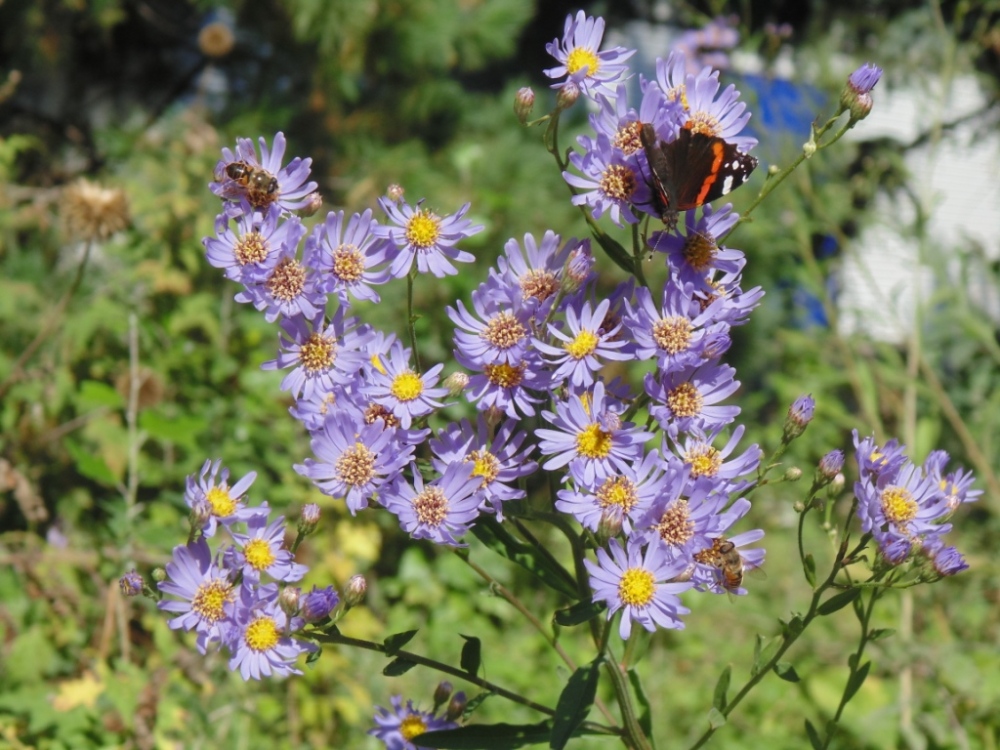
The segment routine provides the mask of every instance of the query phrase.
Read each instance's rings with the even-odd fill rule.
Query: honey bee
[[[718,584],[730,594],[736,593],[742,586],[745,574],[752,573],[759,576],[764,576],[763,571],[758,567],[748,567],[745,563],[742,556],[734,543],[724,538],[715,538],[713,542],[713,546],[696,555],[697,560],[716,569],[718,580]]]
[[[240,189],[234,193],[245,196],[254,208],[262,208],[277,200],[279,189],[279,183],[275,176],[261,167],[242,161],[237,161],[226,164],[216,171],[216,181],[223,181],[228,178]]]

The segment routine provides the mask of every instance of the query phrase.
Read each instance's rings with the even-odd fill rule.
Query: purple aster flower
[[[718,70],[707,75],[703,72],[694,76],[688,75],[686,79],[685,94],[688,113],[688,119],[684,126],[693,132],[721,138],[736,146],[738,150],[745,153],[757,145],[757,138],[739,135],[750,119],[750,113],[746,111],[746,104],[738,101],[740,94],[731,83],[716,100],[720,87]]]
[[[229,485],[229,468],[221,468],[221,459],[214,461],[205,460],[199,475],[188,475],[186,480],[185,503],[193,509],[203,503],[209,512],[201,529],[204,536],[208,539],[214,535],[219,523],[229,526],[235,522],[244,522],[257,515],[262,514],[266,516],[269,511],[266,504],[252,508],[246,507],[243,497],[255,480],[257,472],[250,472],[242,478],[233,486]]]
[[[553,456],[542,465],[545,470],[557,469],[567,465],[574,480],[585,487],[594,488],[606,478],[627,470],[635,462],[639,461],[643,453],[642,446],[653,434],[641,430],[631,423],[623,423],[606,396],[603,382],[598,381],[590,392],[570,396],[569,400],[556,402],[556,413],[542,411],[543,417],[558,429],[536,429],[536,435],[540,440],[540,449],[543,454]]]
[[[874,87],[880,79],[883,71],[880,67],[870,63],[865,63],[849,75],[849,85],[860,94],[869,93]]]
[[[564,343],[560,346],[553,346],[538,339],[533,340],[535,348],[544,355],[549,355],[548,364],[556,368],[552,375],[553,384],[558,384],[568,380],[574,389],[588,388],[595,382],[594,373],[604,365],[603,360],[626,361],[632,359],[632,355],[622,350],[628,342],[614,339],[621,327],[620,323],[610,328],[604,328],[605,318],[610,308],[610,300],[605,299],[592,310],[590,301],[584,301],[579,313],[572,304],[565,309],[567,334],[550,324],[548,328],[550,335]]]
[[[739,388],[740,383],[734,379],[735,369],[727,365],[704,364],[700,366],[657,375],[648,372],[644,380],[645,391],[655,402],[648,410],[666,431],[688,432],[696,428],[709,432],[734,420],[740,411],[739,407],[719,404]]]
[[[422,375],[413,371],[409,363],[410,351],[397,341],[393,344],[387,357],[383,357],[370,375],[370,383],[365,392],[371,400],[389,409],[398,420],[403,428],[410,428],[413,419],[425,416],[445,405],[436,399],[448,396],[448,389],[443,387],[434,388],[444,364],[438,364]]]
[[[371,329],[353,317],[344,319],[344,307],[339,307],[329,323],[325,323],[325,315],[321,312],[312,320],[300,317],[286,319],[281,322],[282,334],[279,338],[282,348],[277,358],[263,363],[262,370],[293,368],[282,380],[281,389],[290,391],[293,397],[298,398],[301,393],[307,399],[317,392],[324,393],[334,391],[336,385],[346,386],[353,382],[362,366],[367,362],[365,348],[371,336]]]
[[[460,365],[476,372],[470,378],[465,390],[466,398],[481,411],[496,410],[515,420],[535,414],[535,405],[542,403],[544,399],[537,395],[548,387],[548,378],[539,355],[530,349],[519,362],[512,364],[481,365],[465,356],[461,350],[455,350],[455,355]]]
[[[310,195],[316,190],[317,184],[309,179],[311,159],[294,158],[287,166],[281,167],[286,145],[285,136],[279,131],[274,138],[273,149],[269,149],[265,138],[259,137],[260,158],[251,139],[238,138],[235,152],[222,148],[223,157],[215,168],[216,182],[210,185],[211,191],[226,200],[238,201],[245,197],[256,210],[276,204],[283,212],[291,212],[307,206],[311,203]]]
[[[345,212],[329,212],[324,223],[316,226],[306,242],[305,251],[306,263],[320,273],[318,288],[322,292],[338,295],[342,304],[347,304],[348,296],[377,303],[381,299],[371,286],[385,284],[391,277],[386,269],[374,270],[385,261],[387,249],[386,242],[377,236],[378,223],[372,219],[372,212],[369,208],[362,214],[354,213],[345,225]]]
[[[940,449],[931,452],[925,460],[924,465],[925,472],[937,481],[941,489],[948,498],[949,508],[953,511],[962,503],[977,501],[982,494],[983,490],[972,489],[976,477],[971,472],[961,468],[949,473],[943,473],[949,459],[948,453]]]
[[[531,444],[521,450],[527,434],[522,431],[516,431],[517,421],[505,420],[491,437],[492,430],[480,413],[475,427],[466,419],[441,430],[437,438],[430,441],[429,446],[434,455],[432,463],[435,470],[443,474],[450,464],[460,462],[473,463],[473,476],[481,478],[481,486],[485,499],[497,515],[498,520],[502,520],[502,504],[507,501],[523,498],[526,492],[511,486],[520,478],[529,475],[537,470],[537,463],[527,459],[535,447]]]
[[[666,460],[686,466],[692,480],[706,477],[714,482],[717,491],[727,496],[742,492],[751,486],[755,480],[740,479],[755,474],[764,453],[757,444],[751,445],[741,454],[730,459],[745,431],[745,425],[737,425],[723,448],[719,449],[713,446],[714,441],[721,431],[721,426],[707,432],[699,428],[693,428],[683,434],[683,441],[676,435],[669,435],[675,446],[675,452],[668,452],[666,435],[663,450]]]
[[[716,18],[700,29],[691,29],[684,32],[674,46],[688,53],[689,59],[687,66],[688,73],[696,74],[701,66],[708,66],[724,70],[729,67],[729,56],[723,51],[734,48],[739,43],[739,31],[732,26],[732,21],[727,18]]]
[[[359,423],[346,412],[334,412],[325,421],[322,429],[313,434],[311,444],[316,460],[306,459],[303,464],[293,466],[298,473],[311,479],[324,494],[344,499],[352,514],[368,506],[368,501],[386,485],[395,482],[402,470],[412,459],[413,447],[399,444],[394,431],[386,429],[382,420],[369,424]]]
[[[144,582],[142,576],[134,569],[119,577],[119,587],[123,596],[128,597],[135,597],[142,593],[144,586]]]
[[[441,217],[421,206],[422,201],[414,208],[403,202],[397,204],[386,198],[379,198],[379,204],[396,227],[377,225],[376,236],[389,240],[392,246],[387,251],[387,259],[391,261],[388,273],[394,278],[403,278],[409,273],[415,257],[419,273],[430,273],[439,278],[459,273],[450,261],[469,263],[475,260],[475,256],[457,248],[456,243],[481,231],[483,225],[475,225],[464,217],[471,204],[467,203],[455,214]]]
[[[464,535],[478,516],[484,496],[481,490],[482,478],[474,474],[474,465],[462,462],[450,464],[440,478],[425,486],[420,472],[414,470],[414,487],[402,480],[380,498],[384,507],[398,517],[402,529],[415,539],[427,539],[437,544],[452,546],[468,546],[459,542],[457,538]]]
[[[943,577],[954,575],[969,568],[968,564],[955,547],[945,545],[939,537],[931,537],[922,549],[922,553],[928,557],[936,573]]]
[[[433,713],[415,709],[410,699],[402,706],[402,696],[393,696],[391,700],[392,706],[391,710],[376,706],[375,722],[376,728],[368,731],[386,745],[387,750],[425,750],[410,741],[426,732],[447,730],[457,728],[459,724],[442,718],[436,718]]]
[[[860,480],[869,483],[874,483],[881,476],[893,477],[908,459],[904,452],[905,448],[895,439],[890,440],[884,447],[880,447],[876,444],[873,435],[861,440],[857,429],[852,431],[855,448],[855,457],[859,467]]]
[[[238,670],[244,680],[259,679],[263,677],[302,674],[294,665],[300,654],[316,652],[319,648],[315,644],[290,637],[287,632],[300,629],[304,623],[301,618],[289,618],[279,605],[277,583],[257,588],[244,585],[240,590],[240,597],[232,606],[232,624],[228,636],[228,646],[233,654],[228,665],[231,670]]]
[[[284,517],[280,516],[269,524],[267,516],[259,515],[247,521],[247,534],[230,531],[235,545],[227,548],[224,557],[227,568],[235,570],[242,569],[244,580],[251,583],[258,583],[262,573],[266,573],[272,578],[279,581],[292,582],[300,580],[308,571],[308,567],[295,563],[293,553],[285,548],[285,526]]]
[[[697,290],[714,291],[706,279],[715,271],[737,275],[746,263],[745,255],[740,251],[720,246],[717,239],[727,233],[739,219],[738,214],[733,213],[731,205],[727,204],[717,211],[708,205],[704,205],[700,219],[695,217],[696,211],[684,212],[686,233],[661,231],[652,234],[648,243],[651,249],[665,254],[676,283],[683,285],[692,284]]]
[[[479,367],[488,364],[512,364],[520,361],[531,343],[529,325],[530,309],[521,304],[521,298],[516,289],[499,287],[499,279],[495,277],[488,283],[483,284],[471,294],[475,314],[466,309],[461,301],[457,301],[457,309],[448,306],[447,313],[456,327],[454,338],[456,349],[462,351],[465,357],[477,363]]]
[[[287,318],[302,317],[313,319],[325,309],[326,296],[318,287],[318,274],[311,268],[302,264],[297,257],[297,246],[285,244],[279,252],[279,257],[273,268],[254,279],[244,279],[245,290],[234,296],[236,301],[242,303],[252,303],[256,309],[264,313],[265,318],[270,324],[280,317]]]
[[[629,224],[637,224],[639,219],[633,211],[633,206],[651,204],[652,198],[648,186],[636,169],[621,152],[613,149],[610,141],[605,135],[599,135],[592,148],[584,155],[574,151],[569,154],[570,163],[583,175],[579,176],[563,171],[563,176],[567,183],[578,190],[572,197],[572,205],[589,205],[594,219],[599,218],[606,212],[610,212],[611,219],[617,226],[623,226],[622,219]]]
[[[693,587],[690,582],[669,582],[684,572],[684,564],[668,560],[662,546],[654,544],[647,547],[644,555],[640,543],[629,540],[624,551],[617,539],[611,539],[607,552],[600,547],[597,551],[598,563],[583,560],[590,574],[590,585],[594,592],[593,600],[608,603],[608,620],[619,610],[623,611],[618,633],[623,640],[629,639],[633,620],[652,633],[657,626],[673,629],[684,629],[684,624],[679,616],[691,612],[679,602],[678,594]]]
[[[310,623],[321,621],[329,617],[339,602],[339,596],[333,585],[321,589],[314,585],[312,590],[300,598],[300,612],[305,622]]]
[[[351,393],[350,389],[340,386],[334,386],[333,390],[327,392],[315,391],[308,397],[302,397],[296,400],[294,405],[288,409],[290,414],[304,425],[307,431],[311,433],[321,429],[327,417],[335,410],[349,412],[351,416],[357,420],[362,418],[363,410],[361,406],[356,403],[356,394]]]
[[[600,51],[605,25],[603,18],[588,17],[581,9],[575,16],[567,16],[562,39],[556,39],[546,45],[546,51],[559,62],[558,66],[544,71],[545,75],[554,79],[567,77],[566,82],[554,84],[552,88],[559,88],[569,82],[575,83],[589,97],[619,78],[629,69],[625,63],[636,51],[619,47]]]
[[[524,251],[514,237],[504,245],[504,253],[497,261],[499,285],[519,288],[523,302],[533,307],[537,315],[544,316],[548,309],[547,303],[555,298],[561,287],[564,268],[571,250],[576,248],[581,242],[575,238],[571,238],[559,249],[560,236],[548,229],[539,245],[532,234],[525,234],[523,240]]]
[[[214,267],[223,269],[227,278],[234,281],[250,281],[265,277],[288,251],[294,253],[305,230],[297,217],[282,219],[280,209],[273,205],[264,214],[252,210],[244,199],[241,203],[245,210],[235,219],[236,229],[230,227],[231,217],[225,212],[216,217],[215,225],[216,237],[205,237],[203,241],[208,262]]]
[[[607,477],[594,488],[564,489],[558,491],[555,508],[574,517],[585,527],[595,532],[602,523],[622,529],[627,536],[632,532],[632,520],[644,513],[662,491],[663,463],[657,451],[653,449],[639,461],[623,470]]]
[[[198,635],[196,644],[200,653],[205,654],[209,644],[222,639],[227,616],[226,605],[235,600],[236,594],[232,580],[233,571],[224,568],[212,561],[211,550],[203,537],[186,545],[180,545],[174,548],[172,558],[165,566],[167,579],[157,584],[160,591],[177,599],[162,599],[157,605],[160,610],[179,614],[167,623],[171,629],[195,630]]]

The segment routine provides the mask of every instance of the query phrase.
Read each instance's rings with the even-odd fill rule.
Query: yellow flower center
[[[655,590],[655,581],[651,572],[643,568],[630,568],[624,572],[619,582],[618,589],[619,598],[626,605],[640,607],[646,606],[652,601]]]
[[[902,527],[916,516],[918,507],[911,494],[906,488],[893,485],[889,485],[881,492],[881,502],[884,513],[888,521]]]
[[[427,726],[422,717],[418,715],[410,714],[401,721],[400,726],[400,732],[405,740],[408,742],[417,736],[427,731]]]
[[[441,219],[431,212],[424,209],[418,209],[406,224],[405,235],[407,242],[421,251],[434,245],[440,234]]]
[[[702,396],[694,385],[687,381],[677,386],[667,393],[666,403],[676,418],[691,417],[695,416],[701,412],[703,404]]]
[[[633,509],[638,501],[635,484],[626,477],[616,476],[605,480],[595,493],[599,504],[602,509],[613,507],[620,508],[625,515]]]
[[[523,364],[512,366],[508,364],[499,364],[497,365],[485,365],[483,369],[484,374],[492,385],[502,388],[512,388],[520,386],[523,380],[523,376],[527,366]]]
[[[315,373],[328,370],[333,364],[336,358],[336,340],[332,337],[325,337],[319,332],[313,332],[309,337],[306,342],[301,345],[299,352],[299,360],[304,369],[310,373]]]
[[[267,258],[269,251],[268,244],[260,233],[256,231],[253,231],[240,237],[235,244],[233,252],[235,258],[240,266],[244,266],[262,262]]]
[[[587,77],[594,77],[598,71],[599,65],[599,56],[594,52],[587,49],[578,47],[573,49],[568,55],[566,65],[568,73],[572,75],[587,67]]]
[[[333,252],[332,274],[339,279],[346,282],[353,282],[362,278],[364,270],[364,257],[360,250],[352,244],[342,244]]]
[[[532,269],[518,279],[523,299],[536,298],[542,303],[557,292],[559,285],[558,280],[552,272],[536,269]]]
[[[213,514],[217,517],[224,518],[233,514],[237,508],[237,502],[230,496],[228,485],[223,485],[216,487],[212,487],[206,494],[207,501],[211,508]]]
[[[507,311],[502,311],[493,317],[479,336],[495,348],[502,351],[517,345],[527,336],[527,330],[516,318],[513,314]]]
[[[306,268],[294,258],[286,257],[280,261],[266,282],[266,287],[275,299],[283,302],[287,302],[295,299],[301,295],[305,287],[306,275]]]
[[[273,618],[266,616],[261,616],[248,625],[244,635],[244,641],[251,650],[258,652],[263,652],[272,649],[278,644],[280,637],[280,632]]]
[[[652,337],[659,348],[666,353],[673,355],[687,350],[690,346],[692,327],[689,319],[679,316],[661,318],[653,324]]]
[[[632,169],[623,165],[609,164],[602,174],[599,183],[600,190],[608,197],[613,200],[622,202],[630,200],[638,185],[636,176]]]
[[[609,454],[612,443],[612,435],[602,430],[599,424],[593,423],[578,434],[576,440],[578,453],[587,458],[604,458]]]
[[[717,117],[708,112],[700,111],[691,114],[684,127],[691,130],[694,133],[701,133],[713,137],[718,137],[721,133],[721,125]]]
[[[594,352],[600,339],[593,333],[587,330],[583,330],[577,334],[573,341],[569,342],[564,345],[565,349],[572,358],[579,360]]]
[[[613,142],[613,146],[617,147],[627,156],[639,151],[642,147],[640,135],[641,123],[638,121],[628,123],[617,130]]]
[[[356,442],[354,446],[342,452],[335,465],[336,472],[340,479],[351,486],[361,486],[370,481],[374,474],[375,456],[362,442]]]
[[[419,397],[423,390],[423,383],[419,375],[408,370],[401,373],[394,378],[390,391],[400,402],[407,402]]]
[[[694,524],[690,517],[690,513],[687,500],[680,499],[668,508],[663,514],[654,528],[665,543],[674,546],[680,546],[687,542],[693,534]]]
[[[480,449],[472,452],[466,457],[465,461],[472,461],[474,464],[472,475],[475,476],[483,477],[483,481],[480,487],[485,488],[496,479],[500,469],[500,464],[498,459],[486,449]]]
[[[439,487],[432,486],[424,489],[424,491],[414,497],[411,504],[419,521],[430,526],[438,526],[446,520],[449,505],[447,497]]]
[[[686,112],[690,109],[688,100],[686,96],[686,86],[683,83],[665,92],[666,98],[669,102],[680,102]]]
[[[192,610],[207,622],[214,623],[222,619],[225,615],[224,604],[234,599],[232,584],[222,579],[213,579],[213,580],[201,583],[198,587],[192,599]]]
[[[255,538],[247,542],[243,550],[248,564],[254,569],[258,571],[264,571],[275,563],[276,557],[270,545],[265,539]]]
[[[715,477],[722,465],[722,457],[720,452],[712,446],[705,444],[698,444],[682,456],[685,463],[689,464],[692,479],[704,476]]]

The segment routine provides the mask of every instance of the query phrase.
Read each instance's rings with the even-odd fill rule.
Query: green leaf
[[[800,678],[792,665],[787,662],[780,661],[775,664],[774,671],[780,678],[786,681],[795,683],[800,681]]]
[[[768,640],[764,646],[765,640],[758,635],[758,641],[755,645],[755,657],[751,669],[751,675],[755,676],[761,672],[773,656],[779,647],[782,639],[777,637]]]
[[[533,546],[514,537],[493,518],[484,515],[479,518],[472,530],[473,534],[486,546],[532,573],[548,586],[574,599],[578,598],[579,594],[574,577],[560,565],[547,556],[542,554]]]
[[[807,581],[812,588],[815,588],[816,582],[816,567],[815,560],[812,554],[810,553],[804,557],[803,564],[804,573]]]
[[[652,744],[653,742],[652,719],[651,717],[652,713],[650,701],[641,683],[640,677],[636,669],[632,668],[628,670],[628,677],[634,693],[635,693],[637,703],[641,709],[641,713],[638,717],[638,723]]]
[[[614,263],[631,276],[635,271],[634,264],[630,255],[621,244],[608,235],[603,233],[592,233],[594,238]]]
[[[817,731],[812,723],[807,718],[805,721],[805,726],[806,732],[813,750],[822,750],[822,741]]]
[[[62,444],[73,459],[76,468],[83,476],[104,486],[113,487],[118,484],[119,479],[102,458],[98,455],[90,453],[76,442],[66,439]]]
[[[869,633],[868,638],[871,641],[875,641],[890,637],[896,633],[895,629],[887,628],[882,629],[874,629]]]
[[[818,607],[817,611],[819,615],[829,615],[843,608],[851,603],[861,595],[861,588],[853,588],[839,593],[831,597]]]
[[[425,733],[412,738],[412,742],[421,747],[434,748],[445,750],[511,750],[548,741],[552,730],[551,726],[547,721],[532,725],[488,724],[471,725],[451,730],[438,731]]]
[[[406,645],[416,634],[419,630],[412,630],[390,635],[384,639],[383,644],[386,648],[385,652],[387,656],[395,656],[402,647]]]
[[[607,606],[605,602],[581,601],[571,607],[556,611],[554,617],[556,623],[561,626],[574,626],[587,622],[597,616],[605,610]]]
[[[393,661],[383,669],[382,674],[390,677],[395,676],[399,676],[404,674],[417,665],[413,662],[402,658],[398,658]]]
[[[481,663],[481,642],[479,638],[459,634],[466,641],[461,652],[460,667],[471,675],[476,676]]]
[[[710,726],[713,730],[717,730],[727,723],[727,718],[714,706],[710,709],[708,717]]]
[[[712,705],[721,712],[726,707],[727,701],[727,694],[730,686],[732,669],[731,665],[727,665],[720,675],[714,690]]]
[[[114,387],[99,381],[85,380],[81,382],[78,397],[78,408],[82,411],[88,411],[101,407],[106,407],[112,409],[118,409],[124,407],[125,399]]]
[[[555,750],[562,750],[586,718],[595,698],[600,666],[604,656],[600,656],[586,666],[578,668],[568,681],[559,698],[551,733],[549,747]]]
[[[863,684],[869,672],[871,665],[871,660],[863,664],[857,671],[852,673],[845,689],[844,702],[850,701]]]
[[[197,446],[198,437],[208,429],[209,425],[204,417],[178,414],[168,414],[154,409],[142,411],[139,416],[139,427],[152,438],[192,449]]]
[[[779,619],[782,625],[782,631],[784,636],[788,638],[795,638],[804,630],[804,622],[801,615],[794,615],[787,623]]]

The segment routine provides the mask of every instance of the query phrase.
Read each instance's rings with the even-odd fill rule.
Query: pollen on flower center
[[[245,643],[252,650],[258,652],[268,651],[278,645],[280,638],[280,632],[276,623],[272,617],[262,615],[247,626],[244,636]]]
[[[411,714],[402,719],[399,730],[405,740],[409,743],[410,740],[427,731],[427,726],[422,717],[414,714]]]
[[[593,423],[579,433],[576,440],[578,453],[587,458],[593,458],[603,459],[610,453],[612,442],[612,435],[602,430],[599,424]]]
[[[597,54],[589,49],[577,47],[570,51],[567,57],[566,66],[568,72],[571,76],[586,67],[587,71],[586,76],[593,77],[597,74],[599,67],[599,58]]]
[[[655,590],[655,579],[651,572],[643,568],[630,568],[624,572],[619,582],[618,589],[619,598],[625,605],[639,607],[647,606],[652,600]]]
[[[479,487],[485,488],[496,479],[500,470],[500,462],[492,453],[485,449],[480,449],[471,452],[465,460],[474,462],[473,476],[478,476],[483,477],[483,481]]]
[[[271,546],[265,539],[255,538],[248,541],[243,550],[247,563],[254,569],[258,571],[264,571],[275,563],[276,557]]]
[[[305,342],[299,347],[299,360],[305,370],[311,374],[328,370],[333,364],[336,358],[336,338],[324,336],[319,332],[313,332]]]
[[[653,528],[667,545],[682,546],[693,536],[694,524],[690,517],[688,502],[684,499],[680,499],[665,510]]]
[[[357,442],[353,447],[344,450],[336,462],[335,469],[338,477],[347,484],[356,487],[362,486],[373,478],[376,461],[375,455],[362,442]]]
[[[394,377],[390,390],[391,394],[402,402],[408,402],[418,397],[423,391],[423,383],[419,375],[409,370],[407,370]]]
[[[213,487],[208,490],[206,494],[206,499],[212,510],[213,515],[217,517],[224,518],[233,514],[237,508],[237,503],[231,496],[229,492],[229,486],[222,485],[217,487]]]
[[[303,265],[294,258],[285,257],[277,265],[267,281],[266,287],[275,299],[282,301],[291,301],[300,296],[305,286],[306,271]]]
[[[683,256],[688,265],[696,271],[705,271],[713,264],[718,248],[713,236],[708,233],[692,233],[687,237],[683,250]]]
[[[191,608],[204,620],[211,623],[219,621],[225,616],[224,605],[234,598],[231,584],[223,579],[214,579],[199,585],[192,599]]]
[[[915,517],[918,510],[918,506],[909,490],[904,487],[889,485],[881,492],[881,504],[887,520],[899,526],[903,526]]]
[[[682,84],[665,91],[665,95],[668,102],[680,102],[680,103],[685,111],[689,111],[690,107],[686,94],[686,85]]]
[[[263,236],[257,231],[253,231],[238,238],[233,249],[234,257],[241,266],[245,266],[263,262],[267,257],[269,252],[269,248],[267,243]]]
[[[610,163],[604,171],[599,182],[600,190],[609,198],[616,201],[626,201],[630,200],[637,187],[637,181],[635,173],[627,166]]]
[[[559,285],[555,275],[548,271],[533,269],[520,277],[519,282],[523,299],[534,298],[543,302],[556,293]]]
[[[682,456],[684,462],[690,465],[690,475],[692,479],[704,476],[712,477],[716,476],[722,465],[722,457],[720,451],[709,445],[701,443],[693,447]]]
[[[666,404],[671,410],[674,416],[678,418],[695,416],[701,412],[703,405],[702,396],[695,386],[689,382],[684,382],[669,391],[666,400]]]
[[[613,508],[620,508],[623,513],[627,514],[634,508],[638,501],[635,484],[626,477],[617,476],[605,480],[595,493],[599,505],[602,509]]]
[[[641,129],[641,122],[636,121],[628,123],[617,130],[613,140],[612,145],[620,149],[624,155],[628,156],[638,151],[642,148],[641,139],[639,134]]]
[[[411,503],[419,522],[432,526],[439,526],[446,518],[449,505],[447,497],[439,487],[431,486],[414,497]]]
[[[507,311],[502,311],[493,317],[479,336],[485,340],[492,346],[502,351],[517,345],[527,336],[527,330],[517,319],[513,314]]]
[[[399,424],[399,420],[391,411],[381,404],[371,404],[365,409],[364,420],[366,424],[374,424],[378,419],[382,419],[387,428],[396,428]]]
[[[408,221],[405,230],[405,236],[408,243],[421,250],[426,249],[434,245],[440,236],[441,219],[431,212],[424,209],[418,209]]]
[[[348,283],[357,281],[362,278],[364,270],[364,257],[360,250],[354,245],[345,243],[340,245],[333,253],[333,259],[331,271],[336,278]]]
[[[512,366],[507,364],[489,365],[484,366],[483,371],[490,384],[502,388],[512,388],[520,386],[523,381],[523,377],[527,366],[523,363],[516,366]]]
[[[674,316],[659,319],[653,326],[652,336],[658,347],[666,353],[672,355],[686,350],[690,347],[692,328],[691,322],[687,318],[679,316]]]
[[[575,359],[579,360],[594,352],[600,339],[593,333],[586,330],[581,330],[572,341],[565,344],[564,347],[568,354]]]
[[[691,114],[684,127],[690,130],[694,133],[702,133],[709,136],[716,137],[721,134],[721,125],[717,117],[709,112],[703,111],[699,111]]]

